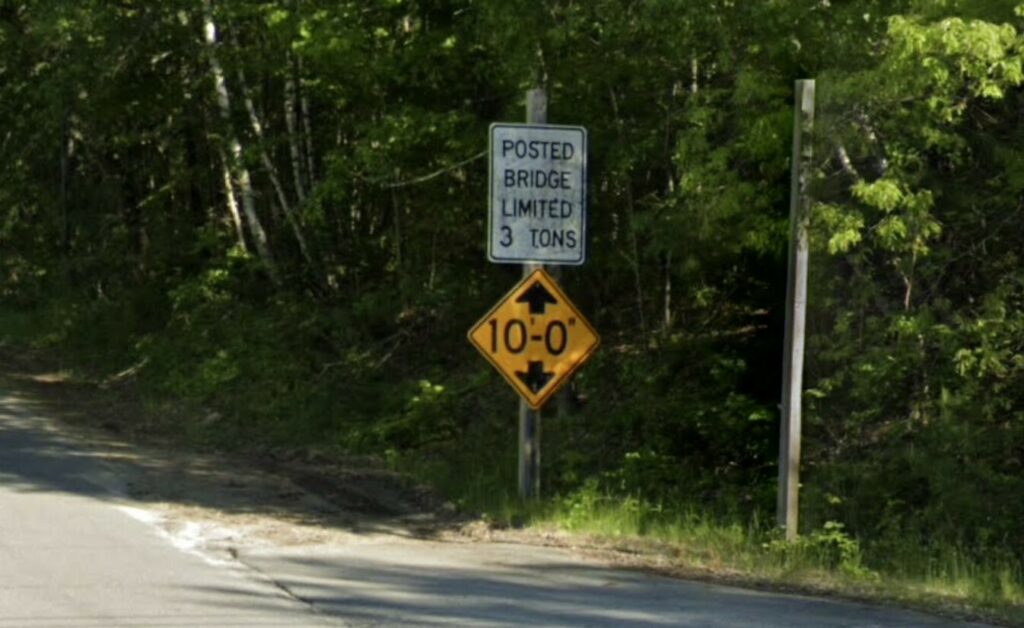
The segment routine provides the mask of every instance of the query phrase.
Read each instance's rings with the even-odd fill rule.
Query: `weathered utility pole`
[[[812,170],[815,93],[815,80],[796,80],[792,165],[790,223],[791,227],[788,266],[781,416],[777,518],[778,525],[784,529],[786,540],[796,539],[798,532],[800,451],[801,447],[801,406],[807,296],[808,260],[808,223],[810,208],[809,179]]]

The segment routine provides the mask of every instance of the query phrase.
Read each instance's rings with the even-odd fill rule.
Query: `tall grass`
[[[995,556],[991,550],[971,550],[954,544],[924,541],[921,537],[909,533],[880,540],[852,538],[838,522],[827,522],[819,529],[807,531],[795,542],[786,542],[775,527],[773,517],[755,512],[749,515],[714,516],[702,507],[652,503],[638,498],[604,493],[594,482],[570,493],[525,505],[507,490],[495,487],[492,469],[478,469],[478,473],[451,475],[443,488],[457,493],[461,507],[475,509],[499,525],[523,525],[539,530],[561,530],[612,547],[625,545],[647,565],[665,567],[674,572],[744,584],[800,590],[905,605],[928,611],[983,618],[1014,626],[1024,626],[1024,564],[1011,554]],[[505,487],[514,486],[514,478],[505,478]]]

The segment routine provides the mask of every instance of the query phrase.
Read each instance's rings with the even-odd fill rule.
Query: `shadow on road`
[[[790,595],[767,594],[741,589],[655,577],[634,572],[618,571],[567,559],[561,552],[501,544],[489,546],[486,558],[475,547],[429,543],[414,548],[359,546],[333,550],[301,551],[246,556],[245,562],[254,568],[274,573],[279,586],[297,598],[330,615],[341,616],[357,625],[566,626],[657,628],[661,626],[803,628],[870,626],[914,626],[920,628],[949,628],[966,625],[907,611]]]
[[[55,428],[51,422],[40,421],[24,398],[5,396],[0,401],[0,484],[19,492],[56,491],[84,495],[97,496],[109,493],[109,487],[102,485],[96,461],[97,453],[86,450]],[[107,455],[114,456],[118,449],[112,443]]]
[[[153,422],[132,390],[76,383],[30,361],[19,361],[1,353],[5,368],[0,368],[0,485],[20,491],[56,491],[100,497],[128,497],[139,502],[207,510],[230,516],[269,516],[291,524],[342,530],[357,534],[378,532],[430,538],[453,522],[451,513],[440,508],[441,502],[423,488],[365,458],[342,461],[305,460],[279,455],[189,451],[168,431],[168,421]]]

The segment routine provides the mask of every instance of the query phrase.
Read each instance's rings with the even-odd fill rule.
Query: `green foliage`
[[[765,549],[770,553],[778,556],[783,565],[789,568],[802,568],[809,564],[829,570],[836,570],[849,577],[860,579],[877,579],[879,575],[864,566],[862,552],[859,542],[844,531],[844,524],[834,521],[826,521],[822,527],[800,537],[795,541],[788,541],[781,539],[774,539],[764,544]]]
[[[182,431],[206,445],[261,445],[372,453],[436,481],[466,508],[487,508],[500,521],[523,516],[514,500],[514,395],[464,341],[464,332],[520,274],[484,261],[486,128],[492,121],[521,119],[524,88],[547,87],[551,122],[585,125],[590,135],[587,265],[565,273],[565,288],[602,333],[602,349],[575,379],[562,411],[544,414],[544,492],[560,495],[571,526],[581,527],[598,512],[614,531],[649,531],[700,510],[736,522],[773,509],[789,207],[793,79],[815,77],[818,87],[804,457],[804,541],[771,559],[785,562],[795,552],[859,578],[897,538],[998,558],[1012,576],[1024,552],[1024,462],[1024,277],[1021,273],[1024,73],[1024,8],[1001,0],[888,0],[757,2],[504,2],[216,1],[209,16],[195,2],[112,3],[50,1],[5,3],[0,21],[0,339],[28,341],[111,375],[133,367],[148,395],[175,397],[216,411],[219,420],[183,419]],[[208,20],[221,32],[216,46],[203,41]],[[740,548],[753,541],[742,530],[725,533]]]

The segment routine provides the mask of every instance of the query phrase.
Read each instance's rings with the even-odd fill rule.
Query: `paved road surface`
[[[0,628],[163,626],[401,626],[424,625],[481,626],[758,626],[801,627],[914,626],[942,628],[965,624],[902,611],[684,582],[609,569],[559,550],[495,544],[448,544],[384,537],[327,547],[241,549],[237,561],[187,548],[153,522],[150,511],[123,498],[123,481],[111,467],[89,456],[89,449],[69,440],[46,417],[39,417],[17,400],[0,392]]]
[[[161,626],[295,626],[340,625],[315,616],[306,605],[286,596],[278,587],[235,565],[216,565],[199,554],[181,551],[116,498],[119,481],[78,447],[46,428],[53,425],[35,418],[8,398],[0,402],[0,624],[1,628]]]
[[[355,544],[339,548],[309,548],[248,552],[241,557],[248,564],[271,573],[294,594],[329,613],[344,617],[357,626],[418,626],[423,624],[461,626],[585,626],[599,628],[630,626],[641,628],[676,627],[740,628],[746,627],[810,628],[896,626],[942,628],[967,625],[911,612],[795,596],[760,593],[736,588],[689,582],[606,568],[580,559],[565,551],[503,544],[485,546],[393,541],[386,543]]]

